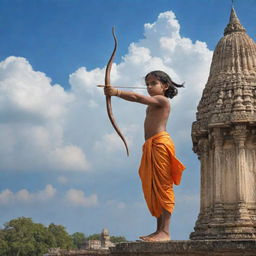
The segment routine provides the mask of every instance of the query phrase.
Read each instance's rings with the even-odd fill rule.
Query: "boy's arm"
[[[151,97],[152,96],[147,96],[133,92],[129,91],[122,91],[116,88],[110,87],[106,87],[108,88],[104,88],[105,95],[113,96],[117,96],[125,100],[129,101],[136,102],[147,105],[163,106],[168,101],[164,96],[158,95]]]

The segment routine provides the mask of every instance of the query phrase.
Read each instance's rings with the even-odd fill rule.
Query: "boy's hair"
[[[169,85],[168,86],[168,88],[165,92],[165,97],[167,97],[172,98],[178,94],[178,91],[176,87],[184,87],[184,83],[182,84],[178,84],[172,81],[168,74],[162,71],[158,70],[156,71],[152,71],[145,76],[145,82],[150,75],[152,76],[161,82],[161,83]]]

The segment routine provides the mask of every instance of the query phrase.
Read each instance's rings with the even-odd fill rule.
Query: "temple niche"
[[[192,133],[193,149],[200,159],[201,165],[201,190],[200,213],[195,226],[195,230],[189,237],[194,240],[209,239],[256,239],[256,44],[247,34],[240,22],[233,7],[232,9],[229,22],[224,31],[224,35],[218,43],[214,51],[209,77],[197,109],[196,120],[192,126]]]

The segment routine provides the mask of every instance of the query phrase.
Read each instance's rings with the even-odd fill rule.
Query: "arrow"
[[[122,86],[113,86],[113,88],[127,88],[140,89],[147,89],[147,87],[136,87]],[[103,88],[106,86],[102,85],[97,85],[97,87]]]

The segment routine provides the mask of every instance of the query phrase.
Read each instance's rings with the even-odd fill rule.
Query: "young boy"
[[[183,87],[183,85],[175,84],[165,72],[161,71],[153,71],[146,75],[145,80],[149,96],[142,95],[134,92],[124,91],[111,87],[104,89],[106,95],[113,96],[117,96],[125,100],[141,103],[147,105],[146,116],[144,124],[145,140],[143,147],[143,153],[139,170],[139,174],[141,179],[144,196],[151,214],[157,218],[157,227],[155,232],[149,235],[139,237],[145,241],[166,241],[170,240],[170,235],[169,230],[171,214],[173,210],[175,201],[173,188],[173,184],[177,185],[180,183],[182,172],[186,167],[175,157],[175,150],[173,142],[166,130],[166,126],[170,111],[170,103],[168,98],[173,98],[178,92],[176,87]]]

